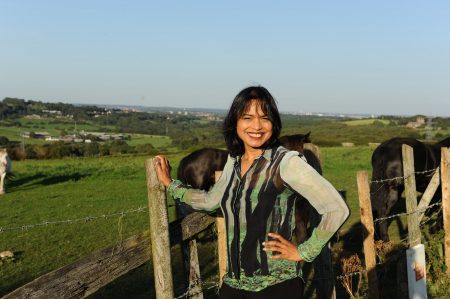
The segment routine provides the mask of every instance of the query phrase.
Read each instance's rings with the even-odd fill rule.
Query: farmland
[[[32,160],[18,161],[14,163],[15,177],[7,184],[8,192],[0,200],[0,209],[2,213],[0,225],[4,230],[0,235],[0,248],[16,252],[15,261],[3,262],[0,269],[1,280],[0,285],[1,295],[6,293],[45,273],[75,261],[95,251],[117,243],[121,240],[148,229],[147,198],[144,163],[148,156],[126,156],[87,158],[71,158],[51,160]],[[370,168],[370,156],[373,149],[366,147],[345,148],[339,147],[321,148],[321,156],[324,168],[324,175],[340,190],[345,190],[347,194],[347,201],[352,212],[349,219],[342,228],[340,234],[344,235],[359,222],[359,217],[356,181],[356,171]],[[94,296],[111,296],[112,291],[119,299],[121,292],[136,292],[136,298],[144,297],[152,294],[151,269],[148,264],[133,271]],[[69,220],[131,211],[140,207],[145,209],[141,212],[131,212],[122,217],[114,216],[87,221],[71,222]],[[174,167],[171,173],[176,174],[178,162],[187,152],[176,152],[167,154]],[[61,221],[61,223],[19,229],[24,225],[40,224],[47,221]],[[169,201],[169,218],[174,219],[174,210]],[[207,260],[207,264],[215,263],[214,256],[210,256]],[[396,236],[396,225],[391,225],[391,234]],[[175,257],[175,267],[180,267],[179,258]],[[205,244],[203,250],[211,251],[210,245]]]
[[[18,161],[14,163],[15,177],[7,184],[8,192],[0,200],[1,219],[0,226],[4,228],[54,221],[112,214],[141,207],[146,207],[147,203],[144,162],[149,157],[143,156],[122,156],[118,157],[86,158],[72,158],[52,160],[32,160]],[[74,261],[96,250],[112,245],[129,236],[148,229],[148,217],[146,211],[141,213],[130,213],[122,218],[118,217],[82,222],[67,223],[7,231],[0,234],[0,247],[18,253],[14,262],[4,263],[0,269],[2,279],[0,287],[3,294],[45,273]],[[322,148],[325,175],[340,189],[348,190],[348,201],[354,213],[343,229],[350,227],[358,218],[357,213],[355,181],[355,169],[369,169],[370,148],[354,148],[347,154],[343,148]],[[174,166],[173,175],[180,158],[186,153],[173,153],[168,155]],[[172,220],[174,216],[173,207],[169,207],[169,214]],[[346,165],[344,174],[341,170],[344,163]]]

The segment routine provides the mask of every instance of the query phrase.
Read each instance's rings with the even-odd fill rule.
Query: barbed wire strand
[[[440,167],[436,167],[436,168],[428,170],[415,172],[412,173],[408,176],[399,176],[387,179],[375,180],[371,180],[370,183],[382,183],[399,180],[403,180],[410,177],[410,176],[414,175],[431,174],[428,176],[432,176],[439,168]]]
[[[192,291],[193,289],[198,287],[199,281],[197,280],[193,282],[193,283],[187,290],[187,291],[177,297],[173,298],[175,299],[179,299],[184,298],[189,296],[193,296],[203,292],[214,288],[218,288],[218,284],[214,282],[210,282],[200,283],[200,285],[202,288],[196,292],[192,293]],[[209,284],[211,284],[211,286],[204,288],[202,287]]]
[[[40,223],[32,224],[28,224],[17,226],[8,226],[0,227],[0,233],[11,231],[23,231],[28,230],[34,228],[52,225],[63,224],[69,224],[83,222],[87,223],[91,221],[98,220],[106,219],[114,217],[119,217],[123,218],[126,215],[134,213],[138,213],[146,211],[148,207],[139,207],[132,209],[128,210],[109,214],[105,214],[93,216],[87,216],[85,217],[68,219],[52,221],[45,221]],[[119,225],[121,220],[119,219]]]
[[[437,202],[439,203],[432,204],[426,207],[421,208],[410,212],[406,212],[400,213],[385,217],[378,218],[373,221],[375,223],[379,222],[393,218],[401,216],[406,216],[411,215],[417,213],[425,212],[425,211],[434,207],[442,204],[441,202]]]

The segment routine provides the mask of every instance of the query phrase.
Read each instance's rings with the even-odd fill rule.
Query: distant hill
[[[113,109],[128,110],[133,110],[145,112],[163,112],[167,113],[176,111],[185,111],[193,113],[212,113],[221,115],[225,115],[228,111],[225,109],[201,108],[173,107],[159,107],[151,106],[129,105],[115,105],[95,104],[95,106],[103,108]],[[78,105],[85,106],[82,104],[76,104]]]

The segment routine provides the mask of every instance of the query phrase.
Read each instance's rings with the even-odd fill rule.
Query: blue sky
[[[450,116],[450,1],[261,1],[61,1],[44,1],[0,0],[0,98],[13,97],[54,102],[112,104],[128,104],[152,106],[199,107],[227,109],[236,93],[246,86],[259,84],[268,88],[278,101],[280,110],[294,112],[325,112],[411,115],[418,114]]]

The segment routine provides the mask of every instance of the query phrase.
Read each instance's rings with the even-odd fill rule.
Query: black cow
[[[370,187],[372,208],[374,219],[388,216],[392,208],[401,196],[404,189],[403,170],[402,161],[402,145],[406,144],[412,147],[414,152],[414,166],[415,172],[425,172],[427,173],[415,175],[417,191],[424,192],[431,179],[432,174],[431,171],[439,166],[441,157],[441,147],[450,147],[450,137],[434,144],[425,144],[413,138],[401,138],[397,137],[384,142],[376,148],[372,156],[372,182]],[[375,228],[375,238],[389,241],[388,230],[388,220],[383,220],[378,222]]]

